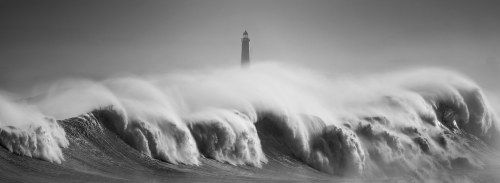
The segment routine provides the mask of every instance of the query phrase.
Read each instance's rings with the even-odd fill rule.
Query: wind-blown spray
[[[73,80],[58,82],[26,106],[5,99],[1,100],[1,144],[12,152],[61,163],[64,159],[60,148],[69,146],[63,131],[55,121],[43,116],[53,116],[60,120],[87,113],[117,135],[130,146],[149,157],[175,164],[199,165],[203,157],[234,165],[247,165],[264,168],[270,156],[280,155],[292,157],[314,168],[327,173],[339,175],[391,175],[408,172],[419,178],[432,177],[438,169],[450,169],[463,166],[478,167],[483,165],[479,150],[498,143],[498,120],[486,97],[478,86],[461,75],[450,71],[435,69],[424,69],[373,75],[363,78],[328,78],[313,71],[274,63],[261,63],[245,69],[235,68],[211,69],[193,73],[184,72],[136,77],[118,77],[101,81]],[[42,134],[43,138],[51,140],[34,143],[43,145],[42,152],[28,144],[17,143],[21,137],[11,134]],[[33,130],[34,127],[22,128],[24,124],[43,126],[42,130]],[[27,118],[17,114],[26,112],[37,115]],[[20,133],[10,129],[24,129]]]

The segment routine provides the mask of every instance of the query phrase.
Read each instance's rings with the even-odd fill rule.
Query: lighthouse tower
[[[249,65],[250,64],[249,51],[249,45],[250,39],[248,38],[248,34],[246,30],[245,30],[243,34],[242,43],[241,61],[242,68],[243,67],[245,67]]]

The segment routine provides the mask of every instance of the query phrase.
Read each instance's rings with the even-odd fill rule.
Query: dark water
[[[202,157],[200,166],[186,165],[176,165],[154,159],[142,154],[128,145],[113,132],[106,128],[101,121],[95,120],[92,115],[85,115],[81,117],[73,118],[59,122],[66,132],[71,145],[63,150],[65,159],[64,163],[58,164],[23,156],[15,155],[4,148],[0,148],[0,182],[408,182],[445,181],[438,179],[420,180],[410,173],[396,176],[339,176],[331,175],[318,171],[303,163],[296,157],[274,136],[269,134],[257,124],[264,151],[269,161],[260,168],[249,166],[235,166]],[[447,177],[446,181],[459,182],[496,182],[500,181],[498,174],[500,170],[497,166],[488,166],[483,169],[465,169],[443,170]]]

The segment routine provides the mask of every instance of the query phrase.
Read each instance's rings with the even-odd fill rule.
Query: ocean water
[[[423,69],[398,71],[352,77],[323,75],[313,70],[273,63],[253,65],[249,68],[222,68],[188,72],[178,72],[159,75],[115,77],[100,81],[81,79],[64,79],[37,91],[35,97],[19,99],[4,94],[0,98],[0,182],[389,182],[498,182],[500,167],[498,149],[499,132],[496,105],[477,84],[459,73],[440,69]]]

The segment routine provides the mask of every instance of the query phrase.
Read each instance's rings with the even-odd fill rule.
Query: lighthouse
[[[242,43],[241,61],[242,68],[243,67],[245,67],[249,65],[250,64],[249,51],[249,45],[250,39],[248,38],[248,34],[246,30],[245,30],[243,34]]]

